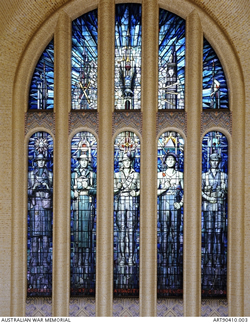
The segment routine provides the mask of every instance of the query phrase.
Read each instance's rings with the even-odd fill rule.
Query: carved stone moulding
[[[76,110],[78,111],[71,111],[69,114],[69,133],[70,133],[76,129],[82,127],[87,127],[91,129],[97,133],[98,135],[98,115],[97,111],[82,111]]]
[[[55,134],[55,114],[51,111],[44,111],[40,112],[36,111],[30,111],[25,114],[25,135],[30,131],[35,128],[40,127],[46,128],[52,132],[52,134]]]
[[[185,111],[179,111],[177,110],[173,111],[169,111],[163,110],[165,111],[158,111],[157,116],[157,133],[158,135],[163,132],[162,131],[168,127],[173,127],[177,128],[181,130],[186,134],[186,115]]]
[[[119,129],[126,127],[134,128],[134,129],[138,130],[141,135],[142,131],[142,115],[141,111],[137,111],[133,110],[134,111],[117,111],[113,112],[113,119],[112,126],[113,134]]]
[[[206,131],[212,127],[218,127],[226,129],[231,135],[232,133],[232,113],[229,111],[214,111],[208,110],[210,111],[206,111],[202,112],[201,117],[201,134],[205,133]]]

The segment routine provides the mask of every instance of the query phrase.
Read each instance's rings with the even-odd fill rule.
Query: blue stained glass
[[[127,131],[121,133],[116,137],[114,145],[114,296],[139,296],[139,249],[140,197],[140,139],[132,132]]]
[[[180,134],[171,130],[162,134],[158,140],[157,175],[157,264],[158,269],[157,286],[158,297],[182,296],[183,290],[183,217],[184,183],[184,141]]]
[[[158,109],[184,109],[185,91],[185,20],[174,14],[160,8],[159,15],[159,50],[158,71],[159,75],[158,84]]]
[[[87,13],[76,19],[72,23],[72,60],[71,58],[72,66],[72,109],[97,109],[97,76],[98,54],[97,48],[98,36],[98,30],[97,9]]]
[[[36,66],[32,79],[30,88],[29,99],[29,109],[41,109],[52,110],[54,107],[54,41],[52,40],[46,48],[42,54]]]
[[[115,109],[141,109],[141,4],[120,4],[116,5],[115,26]]]
[[[223,68],[215,52],[211,46],[204,37],[203,54],[203,109],[216,109],[229,108],[228,91],[226,79],[224,73]]]
[[[202,297],[226,297],[227,289],[227,225],[228,219],[227,214],[228,206],[227,202],[228,182],[228,144],[226,136],[219,132],[212,131],[206,134],[203,139],[202,146],[202,213],[201,217],[202,229],[202,248],[201,263],[202,267],[201,271],[202,275]]]
[[[53,142],[52,138],[48,133],[42,132],[38,132],[31,136],[28,145],[28,227],[27,234],[28,238],[27,247],[27,296],[52,296],[52,246],[53,208]]]
[[[88,132],[79,132],[73,138],[71,144],[71,296],[93,296],[95,293],[95,286],[96,276],[95,272],[96,258],[96,193],[97,189],[96,185],[97,159],[97,144],[95,136]]]

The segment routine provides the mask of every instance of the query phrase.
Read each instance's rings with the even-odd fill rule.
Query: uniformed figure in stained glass
[[[166,296],[176,295],[178,290],[182,289],[182,262],[183,252],[182,248],[183,232],[182,228],[183,226],[183,188],[184,184],[182,168],[183,170],[183,141],[179,134],[174,132],[167,132],[160,137],[158,145],[158,168],[162,170],[158,172],[157,181],[158,209],[159,214],[158,245],[159,252],[158,257],[159,261],[158,268],[159,273],[158,278],[158,291],[159,295]]]
[[[50,158],[48,150],[49,144],[47,138],[34,134],[32,143],[31,140],[29,145],[31,148],[33,142],[33,166],[28,173],[28,236],[29,240],[28,257],[28,296],[51,295],[52,283],[52,255],[51,251],[52,237],[52,206],[53,178],[53,173],[49,170],[47,164]]]
[[[116,6],[115,45],[115,109],[140,109],[141,83],[140,85],[141,79],[141,4],[120,4]]]
[[[203,245],[202,249],[203,253],[202,260],[202,285],[207,294],[209,291],[216,295],[224,294],[226,289],[226,253],[225,249],[227,216],[227,201],[228,179],[227,173],[223,172],[223,170],[220,166],[223,158],[222,144],[224,139],[224,145],[226,144],[226,140],[224,136],[218,132],[210,132],[211,141],[210,154],[206,154],[209,161],[209,167],[207,171],[202,173],[202,227]],[[216,149],[216,141],[218,146]]]
[[[140,183],[140,173],[134,169],[133,165],[135,161],[139,144],[138,138],[133,134],[126,133],[117,144],[119,151],[117,158],[119,159],[120,166],[114,175],[114,191],[115,201],[114,210],[116,218],[115,219],[117,231],[116,253],[115,254],[117,266],[117,277],[115,283],[115,288],[122,289],[138,288],[137,267],[138,269],[138,257],[136,249],[137,242],[136,231],[138,227],[139,207]]]
[[[72,232],[73,236],[72,263],[71,287],[75,289],[74,293],[80,288],[93,288],[94,265],[93,254],[93,237],[92,237],[94,225],[95,212],[96,182],[96,173],[92,171],[91,162],[92,157],[91,152],[92,143],[96,145],[93,135],[91,143],[91,134],[88,137],[83,135],[78,143],[78,147],[72,158],[78,162],[71,175],[71,184],[72,214]],[[88,291],[87,289],[85,295]]]

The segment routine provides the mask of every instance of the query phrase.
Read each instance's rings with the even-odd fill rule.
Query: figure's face
[[[87,159],[80,159],[79,161],[80,165],[82,168],[86,168],[88,164],[88,163]]]
[[[43,168],[45,165],[45,160],[40,159],[37,161],[38,167],[39,168]]]
[[[173,69],[169,69],[168,74],[169,72],[170,77],[172,77],[174,73],[174,70]]]
[[[131,161],[128,159],[127,159],[123,161],[123,164],[124,168],[129,168],[131,164]]]
[[[175,166],[176,162],[175,158],[172,156],[168,156],[166,160],[166,164],[168,168],[173,168]]]
[[[210,163],[212,169],[217,169],[219,164],[219,161],[217,160],[211,160]]]

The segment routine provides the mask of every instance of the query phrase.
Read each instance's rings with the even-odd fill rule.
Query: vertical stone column
[[[24,246],[26,239],[24,228],[26,228],[25,222],[27,222],[27,206],[27,202],[24,198],[27,191],[27,179],[25,179],[25,174],[24,170],[27,170],[25,162],[24,147],[24,111],[23,107],[17,99],[21,98],[25,101],[25,94],[23,93],[21,84],[17,83],[18,85],[16,90],[13,104],[12,123],[12,244],[11,249],[12,253],[11,258],[11,300],[10,316],[25,316],[25,300],[27,291],[26,287],[25,274],[27,256],[25,255],[26,250]]]
[[[198,12],[194,11],[187,17],[186,24],[186,101],[187,123],[187,140],[185,144],[185,164],[184,168],[185,172],[184,213],[184,304],[184,316],[200,316],[201,298],[201,139],[201,125],[202,95],[202,63],[203,41],[203,34],[199,17]]]
[[[99,124],[99,133],[97,183],[98,190],[97,199],[97,235],[96,252],[97,256],[96,273],[96,316],[112,316],[113,298],[113,203],[113,186],[112,182],[113,176],[113,155],[112,132],[112,115],[114,104],[114,52],[115,4],[114,0],[101,0],[98,7],[98,102]]]
[[[70,145],[68,139],[68,117],[71,107],[70,98],[71,76],[70,72],[71,44],[71,20],[63,11],[59,16],[55,34],[55,121],[55,125],[54,164],[54,195],[53,242],[53,316],[68,316],[69,308],[70,284]]]
[[[141,197],[140,204],[141,208],[140,217],[140,282],[139,286],[140,308],[140,316],[156,316],[157,290],[157,208],[156,203],[157,163],[156,128],[156,123],[158,80],[158,28],[159,24],[158,20],[159,10],[157,0],[144,0],[142,7],[142,17],[143,21],[142,30],[142,72],[142,138],[141,171]]]

